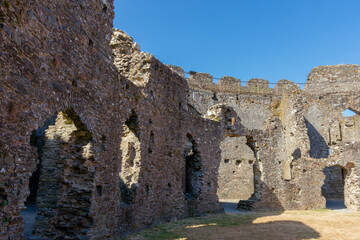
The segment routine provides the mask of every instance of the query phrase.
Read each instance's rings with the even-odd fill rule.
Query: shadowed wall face
[[[324,181],[324,185],[322,187],[322,193],[324,197],[328,200],[344,200],[344,186],[345,174],[346,176],[345,170],[340,167],[336,166],[331,166],[333,167],[328,167],[323,170],[324,173],[326,177]]]
[[[43,148],[42,165],[43,172],[39,179],[38,204],[44,205],[44,214],[40,209],[39,213],[45,220],[37,220],[36,227],[41,235],[46,235],[54,229],[54,237],[67,234],[73,238],[115,238],[130,231],[147,227],[153,224],[188,216],[187,201],[184,195],[184,145],[187,140],[186,132],[192,133],[195,160],[188,164],[190,182],[194,179],[193,188],[188,187],[190,195],[197,196],[192,207],[196,215],[212,212],[220,212],[221,208],[216,195],[217,183],[215,178],[220,157],[219,146],[221,135],[218,123],[204,118],[189,107],[187,99],[188,87],[185,81],[150,54],[140,52],[138,46],[123,34],[115,31],[111,45],[113,6],[111,0],[55,1],[12,1],[0,1],[0,21],[4,31],[0,31],[0,72],[3,77],[0,83],[0,194],[2,223],[0,227],[0,238],[20,239],[23,234],[23,219],[19,214],[28,196],[29,179],[36,168],[36,149],[29,144],[30,134],[56,113],[72,107],[91,133],[91,141],[84,139],[87,134],[65,121],[63,130],[68,131],[67,140],[63,140],[59,128],[49,128],[47,133],[52,142],[45,143]],[[133,130],[131,122],[126,123],[133,108],[139,119],[139,135]],[[50,184],[49,197],[43,195],[42,184]],[[47,154],[53,154],[54,161],[47,161]],[[141,170],[138,164],[141,153]],[[50,225],[46,231],[44,223]]]
[[[197,145],[192,136],[189,134],[187,135],[188,141],[185,148],[185,196],[190,199],[195,198],[195,199],[199,197],[201,193],[202,185],[203,170],[202,161],[199,150],[198,151]]]

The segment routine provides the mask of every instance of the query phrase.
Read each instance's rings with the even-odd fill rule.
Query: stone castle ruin
[[[111,29],[114,13],[112,0],[52,1],[34,1],[4,0],[0,2],[0,72],[0,239],[23,239],[27,218],[21,213],[35,207],[36,215],[29,231],[40,239],[112,239],[160,223],[188,217],[223,212],[219,199],[239,199],[239,208],[257,210],[301,210],[325,208],[327,199],[343,199],[347,208],[359,211],[360,207],[359,115],[343,118],[342,113],[346,108],[360,114],[360,67],[356,65],[343,65],[316,67],[310,72],[304,90],[288,80],[280,80],[274,88],[269,88],[267,80],[251,79],[242,87],[239,80],[232,77],[222,77],[216,85],[210,74],[191,72],[187,78],[182,68],[161,63],[153,55],[140,51],[140,47],[125,32]]]

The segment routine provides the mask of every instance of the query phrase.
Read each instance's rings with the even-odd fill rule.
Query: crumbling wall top
[[[133,38],[131,37],[123,31],[118,29],[113,29],[113,35],[110,44],[114,51],[119,51],[120,54],[124,54],[129,55],[135,52],[140,52],[140,46],[138,43],[134,42],[133,43]]]
[[[269,81],[267,80],[262,79],[258,78],[253,78],[249,80],[246,84],[247,87],[254,87],[262,89],[269,88]]]
[[[188,81],[192,84],[198,85],[199,87],[204,88],[213,84],[213,76],[207,73],[201,73],[190,71],[190,73]]]
[[[218,83],[221,87],[221,89],[225,90],[236,89],[240,88],[241,84],[241,83],[240,79],[235,78],[230,76],[223,76],[218,82]]]
[[[307,81],[305,85],[305,90],[307,93],[319,95],[327,94],[332,93],[355,93],[360,91],[360,66],[355,64],[347,64],[345,65],[321,66],[313,68],[308,76]]]
[[[183,77],[185,77],[185,70],[184,72],[183,68],[180,67],[175,65],[167,65],[167,67],[168,67],[174,72]]]
[[[300,89],[299,85],[291,81],[285,79],[281,79],[276,83],[275,88],[274,86],[275,91],[280,92],[295,92],[300,91]]]

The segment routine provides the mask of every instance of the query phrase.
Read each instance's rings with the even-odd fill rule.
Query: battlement
[[[224,76],[219,79],[217,83],[213,82],[214,78],[211,74],[192,71],[186,73],[182,67],[172,65],[166,65],[174,72],[187,80],[188,84],[191,88],[215,92],[271,94],[276,94],[280,95],[286,92],[290,93],[295,92],[302,92],[298,84],[285,79],[281,79],[275,84],[274,88],[270,88],[268,80],[257,78],[253,78],[247,81],[245,86],[241,86],[242,80],[229,76]],[[322,95],[332,93],[340,93],[351,94],[360,91],[360,66],[355,64],[347,64],[343,65],[321,66],[313,68],[309,74],[305,86],[305,93],[313,95]],[[140,46],[126,33],[118,29],[114,29],[113,36],[110,44],[115,55],[122,54],[129,55],[140,51]]]
[[[265,89],[269,88],[269,81],[267,80],[256,78],[252,78],[254,79],[250,79],[246,84],[247,87],[254,87],[260,89]]]
[[[280,94],[284,92],[297,92],[301,91],[299,84],[293,82],[288,80],[282,79],[276,83],[274,88],[269,88],[269,81],[264,79],[257,78],[253,78],[247,81],[245,86],[241,86],[242,81],[241,80],[231,76],[224,76],[219,79],[217,83],[213,82],[214,77],[208,73],[202,73],[190,71],[188,77],[186,77],[185,72],[181,67],[173,65],[167,65],[172,71],[178,74],[186,79],[190,87],[194,88],[199,89],[216,92],[243,93]]]
[[[280,92],[296,92],[300,91],[300,89],[299,85],[291,81],[285,79],[281,79],[276,83],[275,88],[274,86],[275,91]]]
[[[241,86],[241,80],[230,76],[224,76],[218,81],[218,85],[222,87],[220,88],[224,91],[230,91],[234,89],[239,89]]]
[[[213,82],[214,77],[207,73],[201,73],[190,71],[188,79],[185,76],[185,71],[180,67],[172,65],[168,65],[173,71],[186,78],[187,81],[190,87],[200,89],[216,92],[243,93],[277,94],[282,94],[285,92],[291,93],[295,92],[299,93],[303,91],[298,84],[286,79],[281,79],[275,84],[274,88],[270,88],[268,80],[257,78],[253,78],[247,81],[245,86],[241,86],[242,80],[229,76],[225,76],[219,79],[217,83]],[[309,74],[305,86],[305,93],[313,95],[322,95],[332,93],[340,93],[351,94],[360,91],[360,66],[355,64],[349,64],[345,65],[321,66],[313,68]]]

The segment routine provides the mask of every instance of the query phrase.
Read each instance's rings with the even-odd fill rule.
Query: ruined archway
[[[119,174],[119,186],[121,194],[121,199],[122,203],[127,204],[131,204],[136,194],[137,185],[140,171],[141,157],[141,151],[140,132],[139,121],[136,114],[133,110],[131,114],[123,126],[123,133],[121,142],[122,160],[121,172]]]
[[[37,169],[31,177],[29,186],[30,194],[26,202],[27,210],[23,213],[25,224],[25,235],[32,235],[44,239],[60,239],[66,236],[76,239],[86,237],[88,231],[92,225],[92,218],[90,215],[91,201],[93,188],[93,180],[95,171],[94,166],[94,160],[92,152],[92,135],[72,108],[60,112],[44,123],[44,126],[34,131],[31,137],[30,142],[38,151]],[[29,210],[33,216],[29,218]]]
[[[202,161],[199,150],[198,150],[196,142],[190,134],[187,134],[187,142],[184,150],[185,166],[184,192],[186,199],[195,199],[199,197],[201,193],[202,185],[203,170]]]

